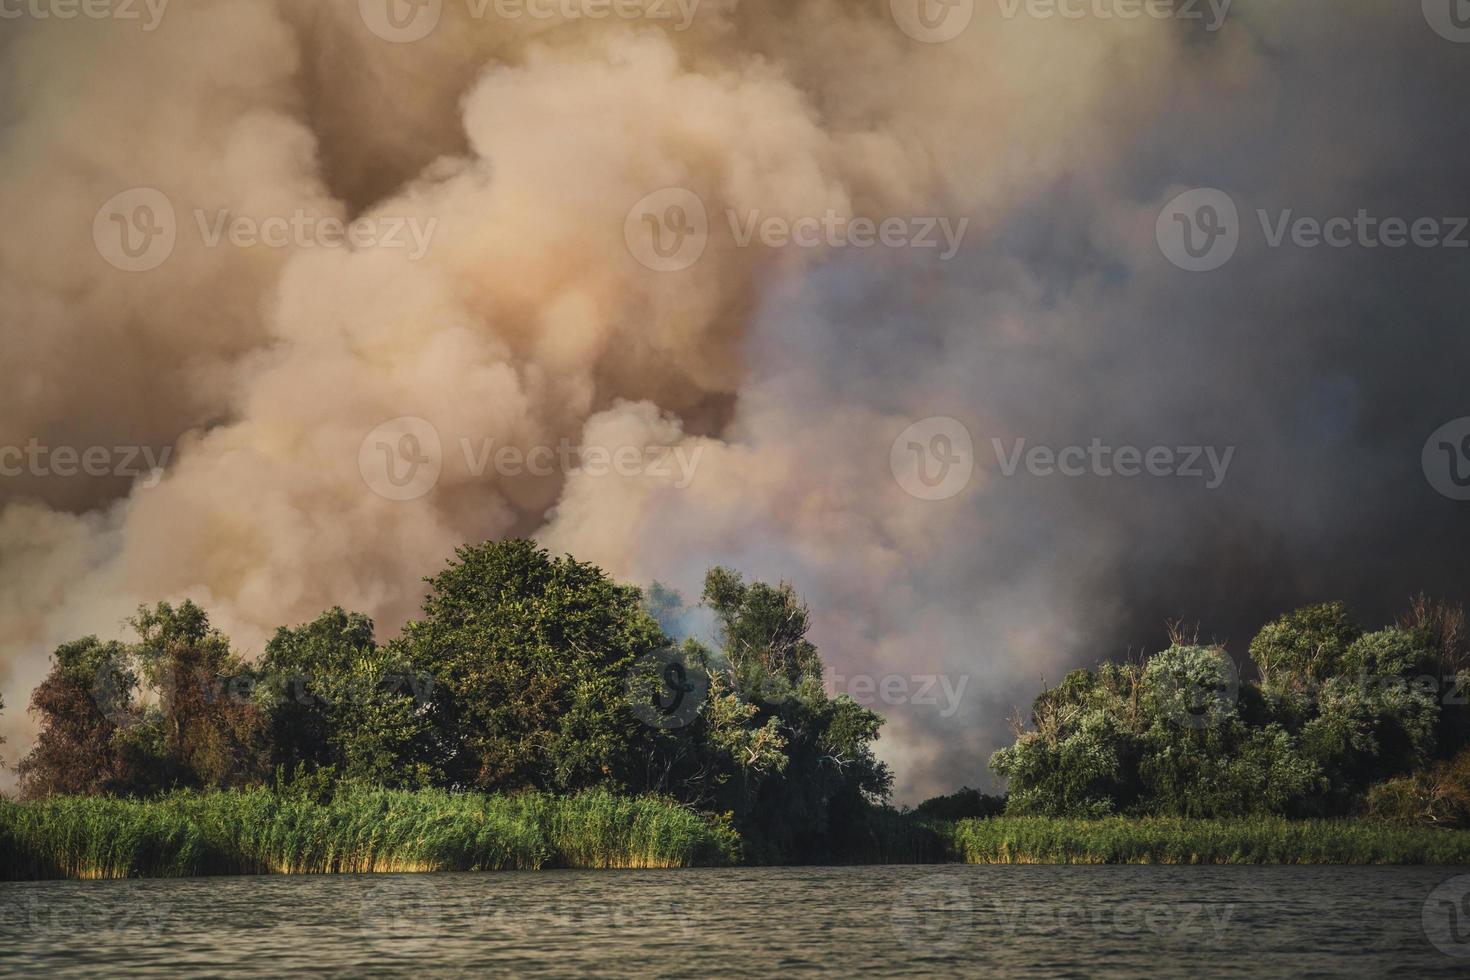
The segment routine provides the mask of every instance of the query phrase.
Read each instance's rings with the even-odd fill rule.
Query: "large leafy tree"
[[[994,754],[991,766],[1009,781],[1011,813],[1090,817],[1119,813],[1140,813],[1188,816],[1228,816],[1293,810],[1320,784],[1320,774],[1281,727],[1257,728],[1243,720],[1235,666],[1223,649],[1179,641],[1140,664],[1104,664],[1096,671],[1074,670],[1058,687],[1043,693],[1033,707],[1030,730],[1020,726],[1016,743]]]
[[[430,579],[423,617],[404,628],[403,649],[414,669],[434,679],[429,716],[437,746],[435,762],[451,783],[485,789],[536,788],[558,790],[598,785],[625,786],[636,782],[642,748],[650,736],[628,708],[624,691],[626,674],[640,657],[669,646],[669,639],[642,606],[640,590],[615,583],[598,568],[567,557],[554,558],[528,540],[510,540],[460,548],[446,570]]]
[[[1044,692],[1034,701],[1029,730],[1018,719],[1016,743],[996,752],[989,763],[1009,784],[1008,813],[1024,815],[1107,816],[1127,807],[1137,795],[1137,733],[1142,719],[1138,709],[1140,680],[1136,669],[1110,670],[1106,667],[1096,675],[1086,669],[1070,672],[1058,687]]]
[[[1424,674],[1433,655],[1412,632],[1391,628],[1358,637],[1343,655],[1343,673],[1327,679],[1318,690],[1309,719],[1300,728],[1305,751],[1327,772],[1332,806],[1340,810],[1352,805],[1370,784],[1406,773],[1429,764],[1436,752],[1441,710],[1438,683]]]
[[[696,714],[677,727],[656,730],[646,748],[645,768],[637,784],[640,789],[670,795],[702,809],[746,815],[754,792],[768,775],[786,771],[790,744],[777,718],[762,714],[761,708],[738,690],[719,657],[698,641],[687,639],[674,659],[687,671],[700,672],[707,683]],[[629,696],[646,700],[645,692],[651,688],[655,696],[662,697],[664,680],[655,669],[654,676],[640,686],[630,685]]]

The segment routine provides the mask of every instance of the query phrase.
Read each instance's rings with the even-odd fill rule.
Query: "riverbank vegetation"
[[[193,602],[140,608],[127,641],[87,637],[61,646],[30,704],[40,735],[17,767],[22,801],[0,803],[0,873],[24,877],[567,867],[679,867],[697,864],[974,861],[1343,862],[1470,861],[1464,834],[1439,829],[1470,825],[1470,658],[1462,612],[1421,599],[1397,624],[1374,632],[1360,628],[1339,603],[1298,609],[1261,630],[1244,661],[1176,626],[1168,648],[1140,660],[1075,671],[1041,695],[990,765],[1009,785],[1006,797],[965,789],[901,812],[888,806],[892,774],[872,751],[884,719],[850,698],[824,690],[822,658],[808,638],[809,611],[790,585],[749,582],[721,567],[707,574],[699,614],[712,623],[707,643],[681,635],[690,610],[670,591],[619,585],[595,567],[515,539],[462,548],[428,586],[422,614],[385,643],[368,617],[338,608],[275,634],[257,661],[245,658]]]
[[[709,572],[702,601],[715,622],[716,646],[671,638],[640,590],[614,582],[595,566],[550,555],[526,540],[463,547],[429,585],[422,616],[381,645],[368,617],[334,608],[310,623],[277,631],[257,664],[246,661],[194,603],[143,608],[133,620],[130,642],[84,638],[56,649],[53,669],[31,698],[40,735],[18,768],[23,799],[100,796],[147,800],[174,793],[307,786],[324,801],[356,787],[517,796],[522,794],[652,796],[694,812],[717,814],[738,830],[747,861],[838,860],[844,852],[874,848],[892,776],[871,750],[883,719],[846,696],[830,696],[823,687],[821,657],[807,638],[809,613],[791,586],[748,583],[724,568]],[[663,609],[682,603],[663,589]]]
[[[1265,627],[1250,644],[1248,662],[1239,665],[1221,646],[1204,644],[1176,627],[1170,647],[1141,661],[1074,671],[1036,698],[1028,719],[1014,721],[1017,741],[995,753],[990,764],[1010,784],[1006,815],[1086,819],[1112,816],[1210,818],[1361,818],[1462,827],[1470,820],[1470,659],[1463,611],[1419,599],[1400,623],[1372,632],[1358,626],[1339,602],[1293,611]]]
[[[713,867],[740,864],[746,859],[740,836],[727,819],[692,811],[672,801],[591,792],[568,797],[532,793],[509,797],[428,790],[345,790],[328,800],[262,788],[201,794],[184,791],[145,801],[107,797],[58,797],[23,803],[0,801],[0,879],[179,877],[214,875]],[[1470,832],[1369,820],[1114,818],[1090,820],[1038,817],[995,817],[951,822],[875,807],[828,860],[840,863],[1105,864],[1470,864]]]
[[[1409,864],[1470,865],[1470,832],[1366,820],[1290,820],[1268,817],[1209,820],[1169,818],[1115,818],[1091,820],[1037,817],[1007,817],[960,822],[951,829],[954,858],[972,864]]]
[[[108,797],[58,797],[26,803],[0,802],[0,877],[13,879],[163,877],[245,874],[525,870],[548,868],[667,868],[732,864],[740,858],[739,837],[725,820],[697,814],[667,799],[619,797],[595,791],[562,798],[533,792],[509,797],[440,791],[344,790],[327,799],[261,788],[202,794],[184,791],[149,800]]]

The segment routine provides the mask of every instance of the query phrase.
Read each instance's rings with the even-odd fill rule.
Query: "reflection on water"
[[[493,968],[543,976],[578,974],[769,976],[774,973],[962,974],[1288,976],[1316,974],[1462,976],[1470,972],[1470,877],[1464,869],[1384,868],[965,867],[943,866],[255,878],[0,884],[0,970],[41,975],[158,974],[175,971],[268,975],[305,971],[348,974],[396,972],[471,973]]]

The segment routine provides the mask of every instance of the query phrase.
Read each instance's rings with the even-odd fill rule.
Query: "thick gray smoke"
[[[609,5],[632,16],[576,17],[597,3],[171,0],[156,22],[24,17],[1,24],[0,325],[11,383],[0,389],[0,447],[107,447],[109,465],[73,477],[54,455],[0,479],[0,679],[12,758],[30,737],[22,708],[57,642],[94,631],[112,636],[137,602],[194,597],[250,652],[274,628],[338,603],[370,613],[389,631],[417,608],[420,581],[460,542],[524,532],[644,584],[658,578],[692,594],[711,563],[794,582],[810,600],[833,681],[889,716],[882,751],[899,769],[901,799],[981,782],[1010,708],[1071,667],[1159,642],[1164,617],[1187,614],[1240,650],[1262,617],[1292,603],[1339,595],[1385,617],[1413,590],[1465,591],[1466,505],[1435,492],[1420,463],[1429,433],[1470,411],[1463,381],[1470,345],[1460,324],[1466,249],[1271,244],[1280,217],[1434,218],[1446,239],[1470,206],[1462,169],[1470,122],[1455,103],[1470,67],[1470,47],[1418,6],[1324,0],[1178,5],[1174,17],[1107,17],[1129,3],[1075,4],[1082,17],[1041,17],[1025,0],[957,5],[971,20],[943,44],[904,1],[714,0]],[[1181,192],[1218,187],[1238,209],[1236,253],[1213,272],[1183,271],[1159,215]],[[1200,476],[1044,475],[1024,451],[1093,445],[1200,449]],[[972,439],[974,472],[943,500],[928,500],[902,464],[910,425],[953,418]],[[939,248],[784,244],[756,219],[852,230],[849,217],[933,227]],[[165,261],[133,273],[106,235],[156,227],[164,208],[131,189],[155,190],[173,211],[175,239]],[[662,262],[638,230],[686,227],[694,201],[709,218],[698,259]],[[636,467],[563,466],[566,445],[639,450]],[[230,235],[238,220],[299,219],[278,245]],[[323,243],[333,219],[399,235]],[[137,477],[117,447],[148,449]]]

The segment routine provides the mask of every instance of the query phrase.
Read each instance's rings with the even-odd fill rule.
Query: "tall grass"
[[[30,803],[0,802],[0,879],[160,877],[231,874],[510,870],[556,867],[674,867],[732,863],[739,855],[739,837],[727,824],[657,798],[628,799],[596,792],[566,798],[540,795],[496,796],[429,791],[346,790],[327,803],[261,789],[208,794],[178,793],[151,802],[102,798],[56,798]]]
[[[975,864],[1059,863],[1064,864],[1470,864],[1470,832],[1360,820],[1326,821],[1293,821],[1271,818],[1229,820],[1141,819],[1070,820],[1047,818],[1004,817],[963,821],[953,826],[953,843],[958,859]]]
[[[598,791],[565,798],[536,794],[497,796],[430,791],[347,790],[326,802],[261,789],[207,794],[181,793],[150,801],[62,797],[24,804],[0,800],[0,879],[163,877],[240,874],[527,870],[546,868],[666,868],[734,864],[742,858],[742,841],[727,819],[698,814],[665,799],[620,797]],[[977,863],[1330,864],[1470,864],[1470,832],[1367,821],[1338,821],[1130,819],[1084,820],[1006,817],[946,823],[875,807],[836,841],[840,852],[827,858],[840,863],[926,863],[949,860]]]

